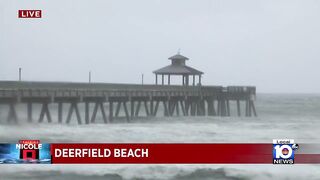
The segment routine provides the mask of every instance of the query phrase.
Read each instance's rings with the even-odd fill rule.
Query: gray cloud
[[[0,5],[0,79],[7,80],[17,79],[17,68],[23,67],[23,80],[74,81],[88,81],[88,70],[92,71],[93,81],[110,82],[139,83],[142,72],[147,83],[154,83],[154,77],[152,71],[168,64],[168,57],[174,54],[181,48],[181,53],[190,58],[187,64],[205,72],[203,83],[213,85],[256,85],[259,92],[289,92],[320,93],[319,75],[320,11],[320,2],[313,0],[272,0],[268,1],[256,0],[219,0],[214,1],[204,0],[200,1],[192,0],[138,0],[132,1],[126,0],[36,0],[32,1],[10,0],[1,0]],[[43,19],[17,19],[17,9],[43,9]]]

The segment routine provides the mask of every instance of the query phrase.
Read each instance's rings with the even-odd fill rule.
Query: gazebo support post
[[[182,75],[182,85],[185,85],[185,77],[186,76]]]
[[[168,85],[170,85],[170,78],[171,78],[169,73],[168,78]]]
[[[195,86],[195,75],[193,75],[193,86]]]
[[[186,86],[189,86],[189,75],[186,75]]]
[[[162,74],[162,85],[164,85],[164,74]]]

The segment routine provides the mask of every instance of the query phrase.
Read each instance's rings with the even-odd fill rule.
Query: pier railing
[[[62,96],[130,96],[154,96],[169,95],[192,96],[197,95],[201,96],[220,95],[223,93],[229,94],[240,95],[256,95],[256,88],[252,86],[230,86],[226,87],[218,86],[177,86],[169,85],[171,86],[161,85],[147,85],[125,84],[118,84],[96,83],[79,83],[37,82],[26,82],[4,81],[0,81],[0,97],[27,97]]]

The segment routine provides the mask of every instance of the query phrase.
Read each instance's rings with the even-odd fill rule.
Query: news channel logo
[[[294,140],[292,139],[274,139],[273,142],[273,164],[294,164],[294,158],[295,150],[296,152],[299,148],[299,145],[294,143]]]
[[[49,164],[51,163],[51,159],[50,144],[41,144],[39,140],[20,140],[18,143],[14,144],[0,144],[0,164]]]

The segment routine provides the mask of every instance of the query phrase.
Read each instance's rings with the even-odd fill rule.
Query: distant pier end
[[[95,123],[97,113],[101,112],[104,123],[110,123],[116,120],[121,114],[129,122],[140,115],[151,117],[159,116],[161,111],[164,116],[231,116],[232,109],[238,117],[244,115],[248,117],[257,116],[254,103],[256,92],[256,88],[251,86],[231,86],[227,87],[217,86],[187,86],[188,82],[188,78],[184,78],[185,86],[161,85],[110,84],[104,83],[83,83],[49,82],[0,81],[0,108],[8,105],[7,120],[10,123],[18,123],[20,119],[16,109],[16,104],[26,104],[27,122],[44,122],[45,120],[49,122],[70,123],[72,119],[76,119],[78,124],[86,124]],[[33,104],[41,104],[41,110],[38,117],[34,117]],[[79,111],[79,105],[84,106],[84,112]],[[57,119],[52,119],[52,113],[57,113]],[[63,112],[65,104],[69,108],[67,112]],[[57,108],[52,108],[53,104],[57,104]],[[231,108],[231,103],[235,105],[235,108]],[[245,104],[244,109],[241,108],[241,104]],[[162,107],[163,111],[158,110]]]

